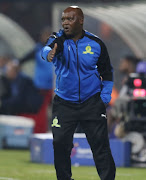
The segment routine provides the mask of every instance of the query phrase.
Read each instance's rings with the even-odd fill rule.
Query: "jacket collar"
[[[82,30],[82,36],[78,39],[82,39],[85,35],[85,30]],[[66,36],[66,35],[63,30],[63,35],[65,38],[66,39],[73,39],[70,37]]]

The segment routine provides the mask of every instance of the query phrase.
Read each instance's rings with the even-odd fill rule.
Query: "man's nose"
[[[69,23],[69,21],[67,19],[63,21],[62,24],[64,25],[68,25]]]

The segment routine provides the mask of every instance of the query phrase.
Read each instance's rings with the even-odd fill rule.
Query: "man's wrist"
[[[101,95],[101,99],[105,105],[108,105],[111,99],[111,95],[107,94],[101,94],[100,97]]]

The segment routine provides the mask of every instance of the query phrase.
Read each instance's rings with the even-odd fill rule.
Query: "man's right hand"
[[[49,62],[53,62],[52,61],[55,55],[57,48],[57,43],[55,43],[54,47],[48,54],[47,58]]]

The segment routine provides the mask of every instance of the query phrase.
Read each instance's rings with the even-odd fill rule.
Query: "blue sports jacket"
[[[53,49],[55,43],[57,43],[57,50],[54,58],[53,59],[53,63],[55,67],[56,79],[56,86],[55,93],[60,97],[66,100],[70,101],[74,103],[81,103],[83,102],[95,94],[100,92],[100,96],[102,100],[105,104],[110,103],[113,84],[113,69],[111,65],[109,56],[106,48],[104,44],[101,39],[94,35],[86,31],[83,31],[83,35],[80,39],[75,42],[64,34],[63,30],[60,30],[58,33],[54,33],[48,40],[47,44],[42,50],[42,58],[47,61],[47,56],[51,49]]]
[[[53,65],[52,63],[48,63],[44,61],[42,61],[41,55],[41,51],[43,47],[44,46],[40,43],[39,42],[36,46],[35,51],[35,58],[36,62],[35,67],[34,82],[37,88],[38,87],[40,89],[47,89],[45,90],[53,89]]]
[[[48,63],[44,61],[42,61],[41,53],[43,46],[43,44],[39,42],[36,45],[32,51],[28,52],[25,56],[20,59],[20,64],[22,64],[33,59],[34,61],[35,59],[35,66],[34,71],[35,69],[33,80],[35,85],[38,89],[47,90],[53,89],[53,75],[54,77],[53,70],[53,65],[52,63]]]

